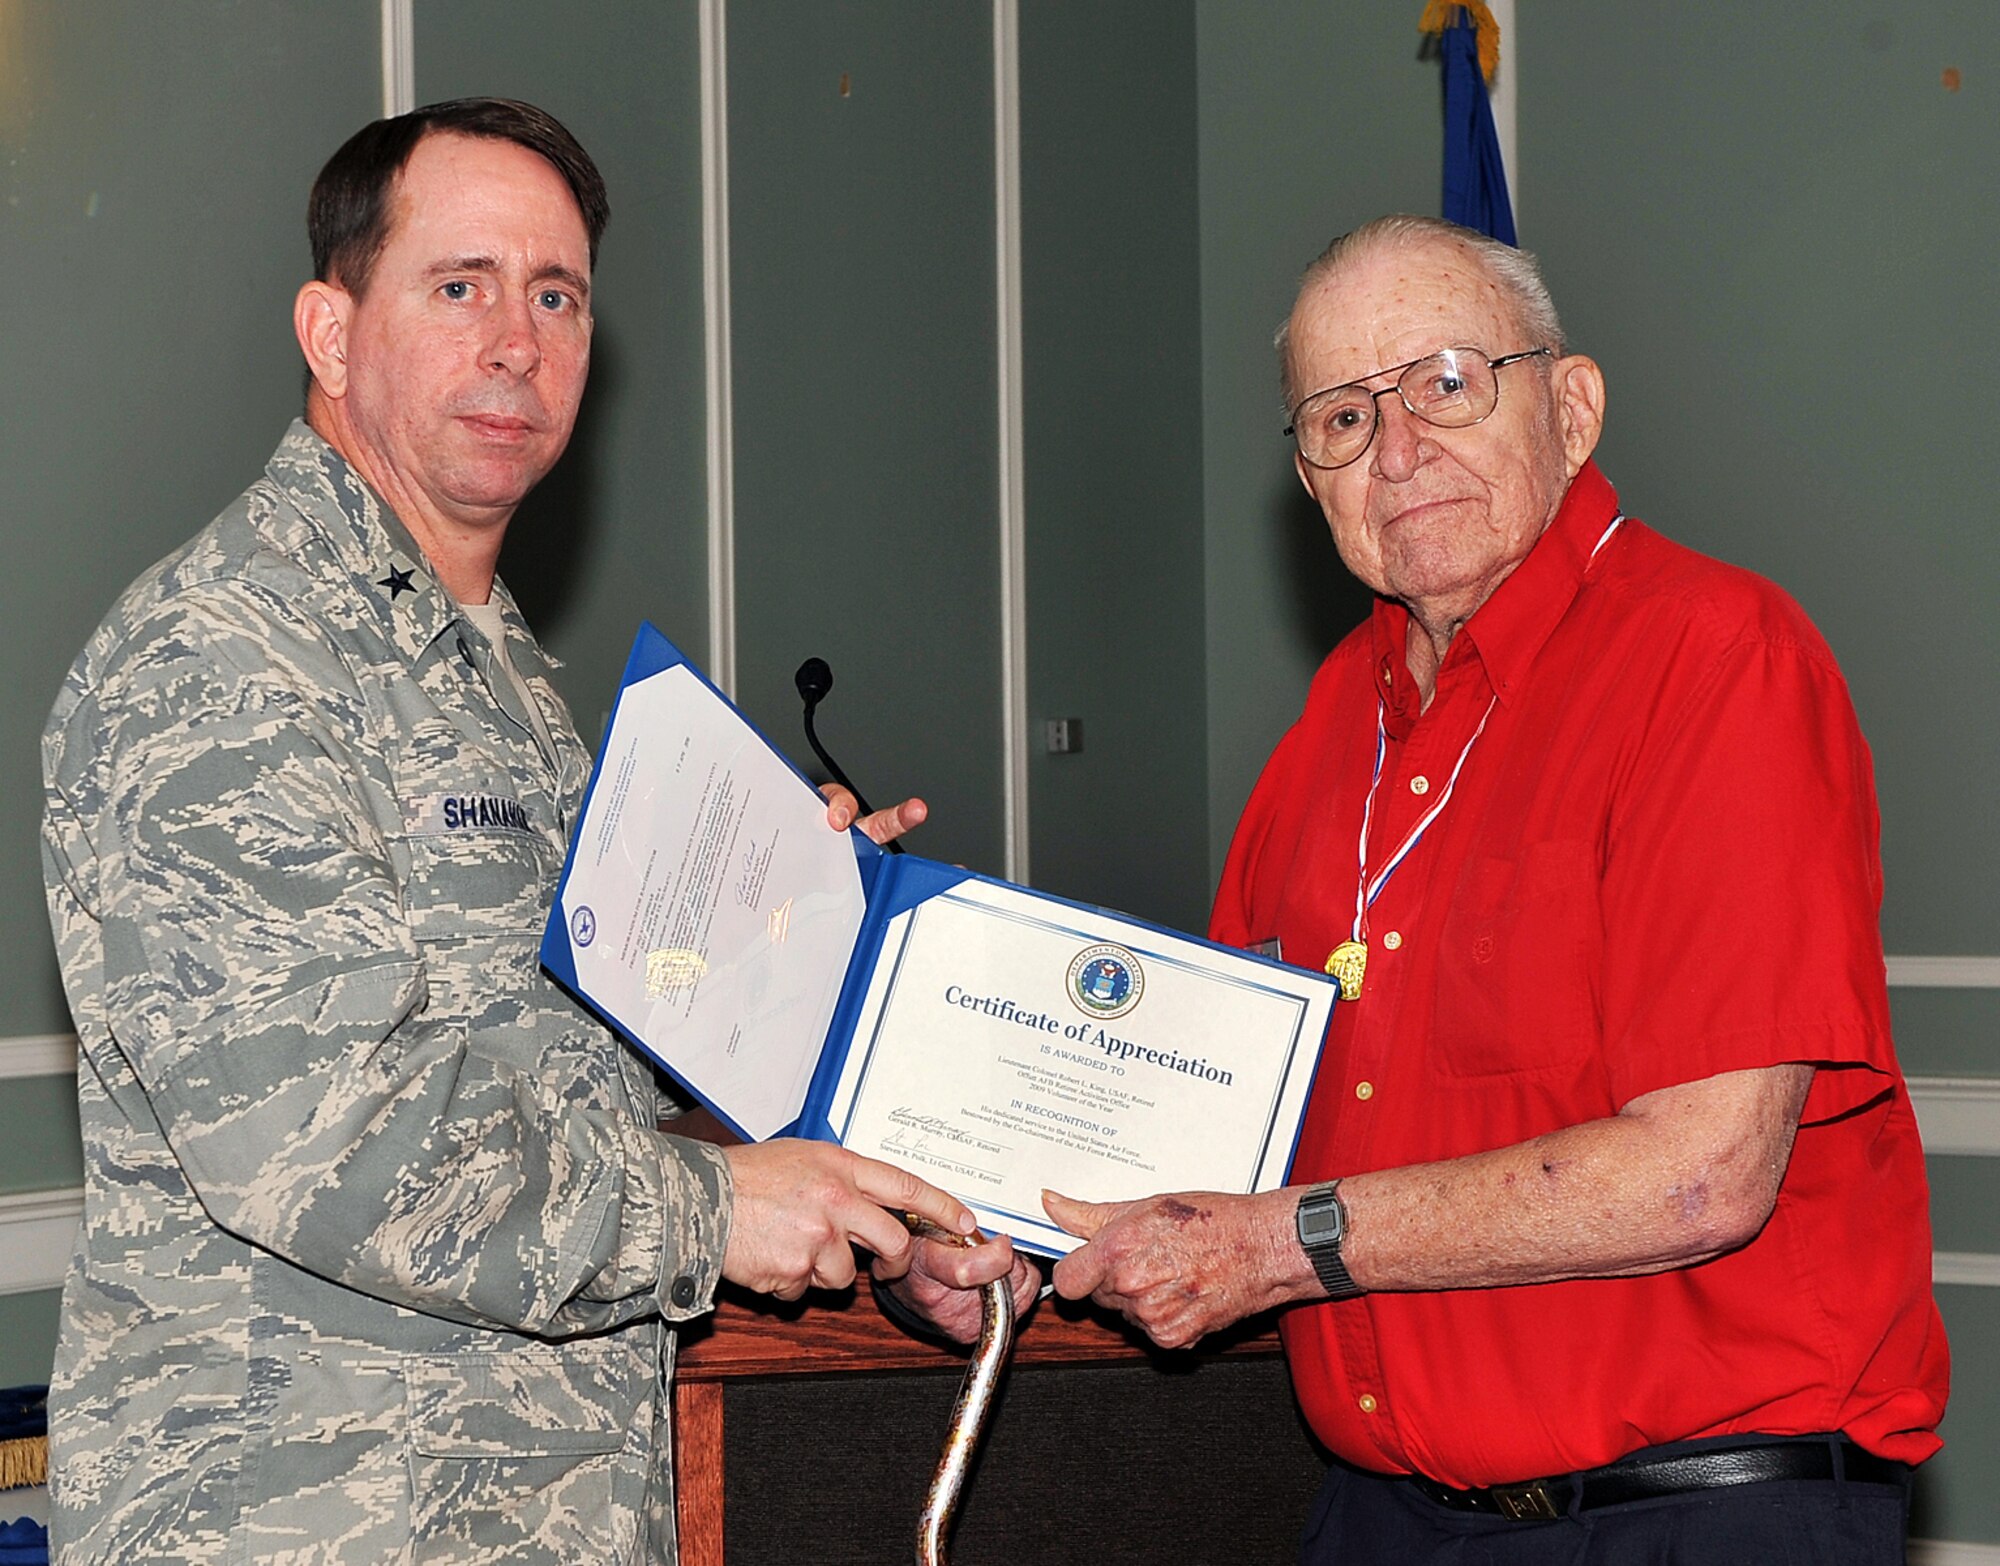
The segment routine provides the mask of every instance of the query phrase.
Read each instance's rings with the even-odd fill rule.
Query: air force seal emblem
[[[1087,1016],[1108,1020],[1122,1016],[1136,1008],[1144,992],[1144,973],[1134,953],[1111,943],[1087,946],[1071,962],[1068,972],[1068,995]]]

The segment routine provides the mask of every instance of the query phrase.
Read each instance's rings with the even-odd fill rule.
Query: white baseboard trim
[[[2000,1078],[1910,1077],[1907,1081],[1924,1148],[1931,1155],[2000,1156]]]
[[[32,1292],[60,1287],[72,1255],[83,1210],[83,1188],[72,1188],[0,1195],[0,1295]]]
[[[54,1076],[73,1076],[77,1066],[77,1049],[75,1037],[69,1034],[57,1034],[0,1038],[0,1080]]]
[[[2000,1566],[2000,1545],[1942,1540],[1920,1539],[1908,1540],[1907,1553],[1908,1566]]]

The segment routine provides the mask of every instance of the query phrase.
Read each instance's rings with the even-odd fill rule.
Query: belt
[[[1580,1511],[1703,1490],[1782,1481],[1844,1479],[1851,1482],[1902,1485],[1911,1473],[1908,1465],[1881,1458],[1844,1439],[1752,1443],[1660,1457],[1638,1455],[1601,1468],[1510,1485],[1460,1490],[1414,1474],[1409,1482],[1430,1500],[1449,1509],[1529,1522],[1553,1520]]]

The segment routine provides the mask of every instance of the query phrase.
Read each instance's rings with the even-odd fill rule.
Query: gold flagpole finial
[[[1482,74],[1489,87],[1493,82],[1499,62],[1500,29],[1485,0],[1428,0],[1418,24],[1420,32],[1439,36],[1451,22],[1453,10],[1462,8],[1469,13],[1475,30],[1478,56]]]

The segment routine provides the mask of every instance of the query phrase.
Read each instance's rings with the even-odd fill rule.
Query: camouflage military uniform
[[[535,642],[508,600],[509,652],[542,709],[557,754],[546,756],[491,651],[426,570],[412,539],[335,453],[295,423],[257,484],[196,538],[129,589],[70,672],[45,735],[47,889],[82,1052],[79,1088],[87,1171],[84,1233],[66,1285],[53,1403],[54,1535],[61,1560],[655,1562],[673,1557],[665,1394],[674,1322],[708,1309],[727,1237],[731,1187],[714,1150],[658,1135],[647,1070],[539,974],[535,951],[588,763]]]

